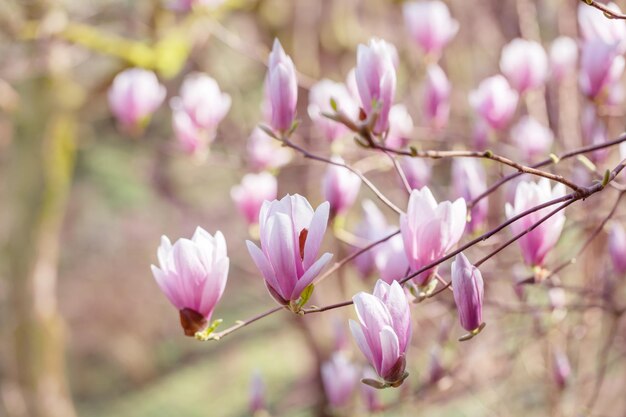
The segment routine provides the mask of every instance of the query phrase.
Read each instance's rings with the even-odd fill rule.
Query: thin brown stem
[[[603,12],[607,19],[626,19],[626,14],[618,13],[612,10],[607,6],[594,0],[581,0],[582,2]]]

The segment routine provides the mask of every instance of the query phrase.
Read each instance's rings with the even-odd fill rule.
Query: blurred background
[[[171,417],[236,417],[249,415],[250,381],[255,372],[262,376],[269,413],[276,416],[329,416],[318,370],[331,353],[337,321],[347,333],[347,318],[354,318],[352,307],[300,319],[281,311],[218,342],[202,343],[182,335],[177,312],[161,293],[150,272],[162,233],[173,239],[191,236],[196,226],[225,234],[232,264],[227,289],[213,317],[225,319],[225,326],[275,306],[245,248],[249,230],[230,199],[230,189],[244,175],[246,140],[260,119],[266,58],[274,38],[279,38],[300,72],[299,127],[297,139],[309,149],[328,155],[328,143],[321,142],[306,117],[307,89],[318,79],[329,78],[342,82],[355,63],[356,46],[377,35],[397,45],[400,57],[397,101],[405,103],[417,124],[414,133],[422,148],[468,148],[473,125],[467,94],[484,78],[497,73],[501,47],[523,33],[547,44],[560,35],[577,36],[576,0],[446,0],[461,29],[440,61],[453,85],[451,122],[448,130],[435,134],[420,127],[420,85],[424,78],[424,60],[406,35],[400,1],[368,0],[232,0],[206,10],[184,13],[173,11],[166,0],[3,0],[0,4],[0,268],[0,415],[11,417]],[[484,416],[551,415],[617,416],[626,413],[624,353],[626,348],[623,322],[600,309],[558,309],[543,286],[526,291],[532,310],[519,303],[513,282],[527,274],[515,245],[498,256],[483,273],[488,284],[487,329],[474,341],[460,345],[456,340],[461,333],[449,294],[415,307],[416,326],[409,364],[411,377],[401,389],[381,392],[382,401],[390,405],[380,415]],[[206,160],[183,155],[174,145],[168,99],[176,95],[184,76],[194,71],[208,72],[232,98],[232,105]],[[106,92],[116,74],[129,66],[153,69],[168,91],[167,99],[141,135],[121,133],[108,108]],[[572,212],[554,259],[570,259],[585,236],[606,216],[614,197],[611,190]],[[603,233],[566,276],[569,284],[603,291],[610,280],[610,291],[623,301],[624,291],[613,282],[605,254],[606,237]],[[279,173],[279,196],[296,192],[307,196],[315,207],[321,202],[319,179],[326,166],[297,157]],[[362,281],[350,266],[317,288],[313,304],[339,302],[359,290],[369,289],[375,280]],[[377,161],[367,175],[403,208],[407,198],[388,164]],[[434,161],[431,185],[439,199],[452,198],[449,161]],[[564,391],[553,378],[553,346],[567,352],[575,372]],[[576,92],[564,126],[571,128],[571,144],[580,146]],[[504,192],[490,198],[490,226],[503,221]],[[328,237],[326,244],[338,260],[352,249]],[[620,133],[624,119],[620,108],[611,118],[609,138]],[[558,120],[557,92],[547,89],[551,121]],[[473,250],[477,257],[510,235],[506,233]],[[347,414],[368,414],[357,394]],[[352,230],[361,216],[358,204],[348,217],[346,228]],[[494,146],[502,154],[515,157],[515,148],[505,141]],[[487,164],[490,184],[502,175],[500,167]],[[433,362],[445,367],[444,377],[432,379]],[[569,291],[564,297],[575,303],[588,299]],[[563,164],[561,174],[575,173],[575,163]],[[355,149],[345,158],[354,161],[364,155]],[[600,170],[615,165],[618,155],[612,155]],[[396,215],[382,207],[390,223],[397,224]],[[359,198],[374,198],[363,186]],[[614,217],[623,222],[623,209]],[[349,137],[343,146],[354,146]]]

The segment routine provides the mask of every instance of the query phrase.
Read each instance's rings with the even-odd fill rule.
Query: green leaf
[[[298,308],[301,308],[308,302],[312,295],[314,290],[314,284],[309,284],[303,291],[299,299],[297,304]]]

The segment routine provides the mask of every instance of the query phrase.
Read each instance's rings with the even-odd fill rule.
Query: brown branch
[[[612,10],[605,5],[594,0],[581,0],[582,2],[603,12],[603,13],[607,19],[626,19],[626,14],[618,13]]]

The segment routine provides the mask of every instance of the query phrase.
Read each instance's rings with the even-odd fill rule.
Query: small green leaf
[[[212,340],[212,339],[216,340],[220,339],[217,337],[213,337],[213,333],[217,328],[223,321],[222,319],[217,319],[212,322],[212,324],[202,331],[196,332],[195,337],[197,340],[204,341]]]
[[[376,389],[382,389],[387,388],[387,384],[377,380],[368,378],[364,378],[360,380],[363,384],[367,385]]]
[[[312,295],[314,290],[314,284],[309,284],[303,291],[298,301],[297,305],[300,309],[301,308],[308,302]]]
[[[338,106],[336,101],[332,96],[330,99],[330,104],[332,109],[336,112],[338,112]]]

